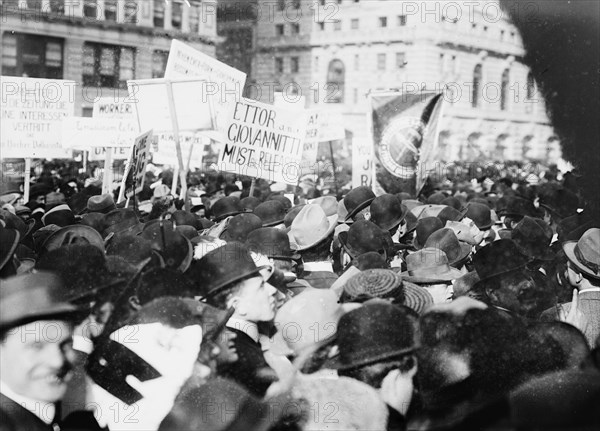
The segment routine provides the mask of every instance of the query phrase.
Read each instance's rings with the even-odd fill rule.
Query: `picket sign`
[[[136,137],[136,138],[131,150],[129,158],[126,166],[121,184],[119,196],[117,201],[122,202],[126,196],[129,200],[132,196],[135,202],[135,194],[139,193],[143,188],[148,160],[150,153],[150,149],[153,131],[150,130]],[[127,187],[127,182],[130,172],[133,180],[130,188]]]

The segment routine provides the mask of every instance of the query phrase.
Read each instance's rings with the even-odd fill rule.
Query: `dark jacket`
[[[235,346],[239,359],[235,363],[219,365],[217,369],[218,375],[235,381],[243,386],[256,396],[261,398],[264,397],[268,388],[277,378],[275,372],[266,362],[260,344],[256,342],[244,332],[233,328],[227,328],[238,336],[234,339]]]
[[[11,399],[0,393],[0,431],[53,431],[53,426],[47,424],[34,414]]]

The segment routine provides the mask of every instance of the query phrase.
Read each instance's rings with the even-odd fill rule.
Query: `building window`
[[[85,86],[91,86],[127,89],[127,81],[135,78],[135,50],[132,48],[92,43],[85,43],[83,50],[83,82]]]
[[[504,111],[507,107],[509,96],[509,85],[510,73],[509,69],[505,69],[502,75],[501,84],[500,105],[500,109]]]
[[[334,22],[334,31],[340,31],[342,28],[342,24],[341,20],[337,20],[335,21]]]
[[[406,26],[407,24],[407,16],[405,15],[399,15],[397,18],[398,27],[399,26]]]
[[[153,13],[153,23],[155,27],[164,28],[165,22],[164,20],[165,16],[165,2],[162,0],[154,0]]]
[[[279,57],[276,57],[275,60],[275,71],[278,73],[283,73],[284,71],[284,65],[283,58]]]
[[[341,60],[335,59],[329,63],[327,78],[327,94],[325,98],[325,103],[344,103],[345,78],[345,68],[343,63]]]
[[[63,46],[64,42],[62,39],[50,38],[43,36],[15,33],[14,34],[4,33],[2,39],[2,75],[19,76],[37,78],[58,79],[62,79],[63,75]]]
[[[105,20],[109,21],[113,21],[116,22],[117,20],[118,1],[116,0],[105,0],[104,7],[104,16]]]
[[[300,24],[296,23],[292,23],[291,28],[292,35],[293,34],[299,34],[300,32]]]
[[[359,19],[352,19],[351,22],[351,29],[359,29]]]
[[[396,53],[396,65],[397,69],[402,69],[405,67],[406,63],[406,54],[403,52],[398,52],[400,53]]]
[[[381,53],[377,55],[377,69],[380,70],[385,70],[386,68],[386,55],[385,53]]]
[[[317,56],[315,56],[314,61],[314,66],[315,72],[318,72],[319,68],[319,57]]]
[[[480,97],[482,77],[482,66],[483,65],[479,64],[475,66],[473,74],[472,100],[472,107],[479,107],[480,103]]]
[[[199,7],[195,6],[192,5],[189,10],[188,16],[189,32],[193,34],[198,34],[200,29],[199,25],[200,19],[200,11]]]
[[[291,57],[290,62],[291,62],[290,64],[291,72],[294,73],[298,73],[299,71],[299,57]]]
[[[385,28],[386,26],[387,28],[387,17],[379,17],[379,27]]]
[[[183,7],[182,3],[177,2],[172,0],[171,5],[171,25],[173,29],[180,30],[182,29],[182,23]]]
[[[360,63],[360,59],[359,54],[355,54],[354,59],[354,69],[355,71],[359,71]]]
[[[29,9],[37,9],[38,11],[41,10],[41,0],[27,0],[26,3],[26,7]]]
[[[169,51],[154,50],[152,57],[152,79],[159,78],[163,78],[167,63]]]
[[[65,10],[65,0],[50,0],[50,11],[55,14],[64,14]]]
[[[98,12],[97,4],[97,0],[84,0],[83,10],[83,14],[85,17],[92,18],[97,18]]]
[[[137,23],[137,16],[138,6],[135,0],[128,0],[125,2],[124,9],[124,22],[127,23]]]
[[[285,35],[285,31],[284,24],[278,24],[275,26],[276,30],[276,35],[279,36],[283,36]]]

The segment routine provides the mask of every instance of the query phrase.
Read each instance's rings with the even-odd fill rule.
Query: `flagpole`
[[[331,157],[333,172],[333,177],[335,186],[336,194],[336,199],[340,198],[339,197],[339,186],[337,180],[336,169],[337,171],[336,166],[334,158],[333,143],[333,141],[329,141],[329,144]]]

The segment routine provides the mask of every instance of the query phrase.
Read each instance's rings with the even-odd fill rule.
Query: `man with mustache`
[[[73,358],[72,337],[74,325],[82,316],[80,310],[74,306],[60,299],[63,283],[56,274],[40,272],[33,274],[20,275],[3,280],[0,286],[0,421],[2,430],[13,431],[56,430],[57,404],[66,393]]]

